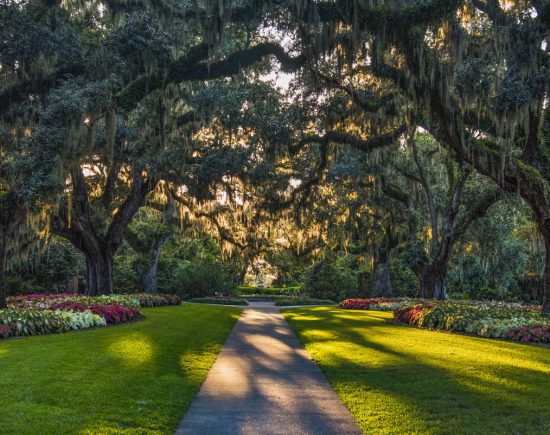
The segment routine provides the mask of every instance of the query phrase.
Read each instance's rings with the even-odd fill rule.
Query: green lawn
[[[200,386],[241,311],[236,308],[189,305],[143,309],[145,320],[135,323],[87,331],[0,341],[0,432],[14,434],[107,433],[172,433]]]
[[[508,433],[513,434],[550,433],[550,349],[546,348],[417,329],[390,323],[391,314],[371,311],[352,311],[324,307],[320,308],[300,308],[285,310],[284,316],[305,345],[308,351],[321,368],[342,400],[351,411],[365,433],[435,433],[439,434],[476,433]]]

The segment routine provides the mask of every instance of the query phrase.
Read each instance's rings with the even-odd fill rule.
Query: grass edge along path
[[[550,433],[548,406],[550,402],[550,349],[542,347],[412,328],[391,323],[392,313],[368,311],[354,311],[335,308],[319,307],[286,309],[281,312],[365,433],[389,434],[410,433],[434,434],[485,433]]]
[[[173,432],[199,389],[222,346],[243,310],[236,308],[190,305],[170,307],[148,308],[142,309],[145,319],[138,322],[99,329],[0,341],[0,432],[24,434],[77,433],[112,434],[119,433],[146,434],[167,434]]]

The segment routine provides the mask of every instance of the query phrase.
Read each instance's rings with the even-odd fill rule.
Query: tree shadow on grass
[[[443,433],[548,433],[550,429],[546,411],[550,398],[550,354],[544,349],[487,340],[400,327],[386,322],[387,316],[362,312],[356,313],[339,310],[327,310],[313,314],[324,319],[317,322],[303,322],[304,312],[289,314],[289,321],[302,337],[314,357],[339,394],[353,412],[364,429],[383,431],[393,427],[395,432],[404,431]],[[307,340],[316,335],[311,330],[330,330],[336,339]]]

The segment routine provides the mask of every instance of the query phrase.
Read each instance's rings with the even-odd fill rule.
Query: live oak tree
[[[324,32],[333,40],[341,40],[342,63],[353,62],[353,71],[394,85],[398,112],[405,121],[413,119],[432,134],[457,160],[466,162],[483,174],[490,177],[506,191],[517,193],[531,206],[547,248],[550,253],[550,206],[548,200],[549,175],[548,170],[548,81],[550,4],[547,0],[515,1],[482,0],[382,1],[366,2],[352,0],[339,2],[307,2],[307,16],[316,16],[313,25],[303,27],[305,33]],[[550,316],[550,255],[547,255],[543,312]],[[376,85],[367,88],[376,99]],[[357,62],[357,53],[361,53],[361,60]]]
[[[11,114],[18,109],[32,126],[29,139],[36,160],[41,154],[48,156],[39,172],[42,178],[32,190],[38,190],[54,178],[58,180],[57,186],[49,186],[53,203],[68,179],[68,198],[57,213],[56,230],[70,239],[88,258],[88,294],[107,293],[111,291],[112,258],[122,241],[122,233],[160,177],[153,170],[163,166],[154,151],[165,144],[167,106],[165,97],[185,82],[229,76],[273,53],[288,66],[294,67],[298,61],[289,57],[275,44],[221,44],[223,30],[237,24],[252,29],[263,10],[259,4],[248,4],[234,10],[229,3],[166,10],[163,2],[144,3],[148,12],[137,12],[141,7],[113,1],[72,4],[37,1],[2,5],[2,21],[7,23],[4,41],[8,48],[3,51],[2,68],[5,84],[0,91],[0,113],[9,123]],[[139,118],[140,111],[147,110],[153,104],[152,117],[158,121],[154,126],[136,126],[132,119]],[[184,172],[183,168],[167,168],[167,177]],[[29,110],[29,101],[44,103],[36,110]],[[174,102],[183,118],[185,102]],[[17,188],[25,195],[34,195],[22,185]],[[178,118],[168,129],[186,122]],[[140,156],[138,148],[145,146],[147,152]],[[21,121],[11,116],[11,126]],[[154,162],[147,162],[145,156],[154,156]],[[41,43],[33,46],[32,37]],[[188,157],[185,146],[182,159]],[[157,30],[161,22],[165,31]]]
[[[207,118],[213,115],[210,123],[204,125],[196,136],[197,143],[210,144],[224,144],[235,152],[230,153],[222,149],[210,159],[211,165],[201,172],[196,186],[209,187],[202,195],[194,189],[176,190],[175,184],[171,191],[177,206],[188,222],[209,231],[218,241],[224,255],[238,260],[241,282],[249,268],[278,245],[276,241],[282,233],[291,227],[287,210],[278,210],[270,198],[287,193],[292,174],[286,172],[281,159],[281,148],[286,147],[290,135],[295,134],[293,123],[295,106],[285,103],[282,95],[268,83],[250,80],[245,76],[238,76],[229,81],[214,81],[204,86],[198,86],[193,98],[201,118]]]
[[[2,158],[9,156],[0,176],[2,248],[0,270],[16,255],[18,233],[31,214],[49,210],[54,216],[54,229],[70,238],[88,256],[88,291],[92,294],[111,291],[112,258],[123,240],[124,230],[160,180],[166,181],[175,192],[185,188],[192,201],[211,201],[212,192],[234,190],[232,183],[252,191],[247,221],[265,229],[269,220],[295,209],[296,217],[305,216],[304,199],[322,181],[333,151],[345,146],[358,151],[394,153],[388,146],[411,136],[417,125],[430,133],[461,167],[470,167],[490,178],[504,190],[517,193],[529,204],[550,253],[550,226],[548,140],[549,135],[548,80],[550,6],[548,0],[514,1],[481,0],[371,1],[256,1],[168,2],[161,0],[67,2],[38,0],[0,4],[1,36],[0,67],[0,119],[2,130]],[[263,137],[265,144],[251,140],[245,154],[236,148],[232,140],[197,142],[196,133],[207,125],[235,132],[236,126],[261,122],[260,118],[241,119],[234,125],[222,124],[235,118],[214,116],[221,108],[202,106],[191,83],[232,78],[269,56],[276,57],[283,71],[299,71],[308,83],[303,87],[318,88],[319,94],[305,92],[307,98],[293,96],[304,112],[293,119],[294,128],[280,128],[275,116],[265,117],[274,133]],[[334,89],[344,94],[360,115],[344,118],[327,116],[325,99],[332,103]],[[550,254],[547,258],[543,312],[550,315]],[[291,39],[282,45],[267,34],[273,29],[283,32]],[[452,183],[460,191],[461,177]],[[444,236],[443,226],[438,226],[439,239]],[[274,66],[266,61],[263,72]],[[0,277],[0,293],[6,288]]]
[[[421,296],[425,298],[447,299],[446,275],[455,244],[478,218],[483,217],[489,208],[502,197],[500,189],[480,176],[476,177],[468,167],[455,163],[447,152],[438,151],[438,144],[426,134],[418,134],[409,141],[409,146],[382,177],[382,189],[386,195],[400,202],[409,215],[408,220],[411,232],[404,248],[407,259],[419,282]],[[424,242],[418,238],[419,235],[424,238]]]
[[[375,219],[362,225],[363,237],[380,240],[376,245],[374,268],[374,286],[378,294],[391,294],[389,267],[392,252],[400,242],[395,219],[399,216],[401,221],[407,221],[408,235],[405,239],[410,263],[418,278],[422,297],[446,298],[445,275],[454,244],[474,221],[485,213],[488,208],[501,197],[500,189],[483,181],[483,177],[475,177],[467,163],[458,164],[426,134],[415,134],[414,124],[405,128],[398,123],[410,124],[397,111],[392,87],[362,72],[350,78],[338,69],[337,56],[317,64],[310,72],[311,76],[305,86],[321,87],[324,91],[325,107],[323,115],[315,114],[319,130],[325,130],[325,135],[306,134],[297,145],[298,150],[308,143],[317,143],[323,152],[322,162],[332,162],[337,155],[350,156],[357,166],[357,157],[352,157],[352,151],[376,156],[365,160],[364,168],[354,168],[355,174],[347,173],[348,178],[355,179],[355,191],[346,192],[346,183],[333,184],[341,197],[339,201],[332,200],[331,207],[336,210],[339,203],[347,215],[346,220],[360,222],[366,213],[358,213],[355,204],[359,193],[364,206]],[[426,225],[430,230],[430,242],[426,253],[415,235],[421,233]],[[323,202],[326,192],[316,199],[317,208]],[[353,165],[339,164],[349,172]],[[379,189],[373,189],[374,179],[378,179]],[[348,236],[351,240],[358,240],[357,236],[350,232]],[[393,208],[388,198],[398,202]],[[428,162],[422,155],[427,153],[430,157]],[[355,200],[344,200],[354,194]],[[376,193],[365,196],[369,189]],[[403,211],[410,216],[403,220]],[[369,88],[376,87],[377,95]],[[409,183],[397,182],[401,178]]]
[[[475,222],[457,243],[453,257],[450,262],[447,283],[450,290],[465,293],[470,299],[503,299],[508,300],[516,298],[526,301],[542,301],[542,272],[544,268],[544,245],[528,206],[516,196],[506,195],[504,199],[493,206],[486,215]]]

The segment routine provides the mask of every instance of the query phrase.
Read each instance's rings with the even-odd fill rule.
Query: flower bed
[[[427,301],[429,302],[418,303],[399,308],[394,311],[394,317],[397,321],[421,327],[448,331],[463,332],[484,337],[501,338],[525,342],[550,343],[550,319],[542,317],[541,308],[537,306],[509,303],[462,301]]]
[[[103,305],[104,304],[94,304],[93,301],[85,303],[75,302],[68,300],[54,303],[47,308],[49,310],[61,311],[84,312],[89,311],[104,318],[107,324],[113,324],[126,322],[138,318],[141,314],[139,309],[134,307],[118,304],[111,303]]]
[[[69,303],[80,304],[89,307],[103,305],[119,305],[136,308],[175,305],[181,304],[181,300],[177,295],[155,294],[137,293],[135,294],[126,294],[106,295],[91,297],[75,294],[53,294],[49,295],[39,294],[9,297],[7,301],[10,308],[23,308],[50,309],[60,304]]]
[[[106,326],[106,320],[101,316],[88,311],[82,312],[39,310],[27,309],[7,309],[5,310],[0,310],[0,338],[23,336],[39,335],[51,333],[63,332],[93,327]]]
[[[8,310],[0,310],[0,338],[30,335],[39,335],[58,332],[122,323],[137,319],[141,316],[140,308],[173,305],[179,305],[181,301],[178,296],[160,294],[156,295],[146,294],[120,295],[111,295],[92,297],[68,293],[63,294],[36,294],[12,297],[8,297]]]
[[[87,306],[109,305],[113,304],[136,308],[140,308],[140,301],[132,295],[108,295],[91,297],[75,294],[63,294],[41,295],[37,294],[35,295],[27,295],[11,297],[7,298],[8,308],[15,308],[48,309],[53,309],[60,304],[69,303],[79,304]]]
[[[347,309],[362,310],[389,311],[393,311],[404,306],[409,306],[415,301],[405,298],[358,298],[354,299],[347,299],[339,303],[341,308]]]

